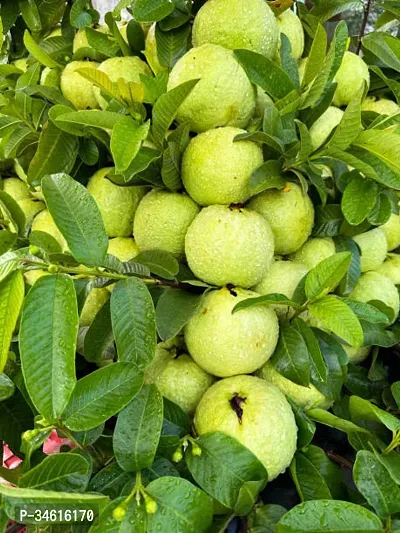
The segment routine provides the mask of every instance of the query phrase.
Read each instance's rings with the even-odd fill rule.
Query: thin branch
[[[362,43],[362,39],[364,36],[369,16],[372,5],[372,0],[367,0],[366,5],[364,11],[364,15],[360,32],[358,39],[356,54],[359,55],[361,48]]]
[[[338,464],[339,466],[352,470],[353,466],[352,462],[346,459],[341,456],[331,452],[325,450],[325,452],[329,459]]]

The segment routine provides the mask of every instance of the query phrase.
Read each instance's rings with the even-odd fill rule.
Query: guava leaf
[[[26,48],[31,55],[38,61],[43,65],[50,68],[61,68],[61,65],[52,59],[35,41],[30,34],[28,30],[25,30],[23,40]]]
[[[232,314],[244,309],[259,305],[278,304],[286,305],[297,309],[300,308],[300,305],[293,301],[287,298],[285,295],[277,293],[270,294],[264,295],[256,297],[248,298],[236,304],[232,310]]]
[[[301,501],[303,502],[309,500],[331,499],[332,495],[329,487],[316,467],[303,453],[298,452],[294,457],[290,466],[290,472],[294,482]]]
[[[119,533],[130,530],[136,533],[146,533],[147,529],[146,524],[146,515],[145,504],[138,505],[138,504],[135,498],[131,499],[127,506],[125,507],[126,513],[121,521],[116,520],[113,515],[114,509],[122,504],[126,498],[126,496],[122,497],[118,497],[109,503],[90,528],[90,533]]]
[[[354,241],[347,237],[340,236],[335,239],[335,243],[337,252],[348,251],[352,253],[350,266],[341,281],[338,287],[338,292],[343,295],[347,295],[351,293],[359,279],[361,274],[360,259],[360,252],[358,247]]]
[[[366,320],[373,323],[379,324],[390,325],[390,320],[386,314],[381,311],[376,307],[367,303],[357,301],[346,298],[343,298],[343,300],[353,311],[357,316],[360,319]]]
[[[365,220],[375,204],[377,195],[378,188],[376,182],[367,179],[358,175],[353,177],[353,178],[347,186],[342,197],[342,209],[347,221],[353,225],[361,224]]]
[[[178,262],[173,255],[162,250],[147,250],[139,253],[135,258],[135,262],[140,263],[148,267],[151,272],[166,279],[174,279],[179,270],[179,266]]]
[[[326,57],[327,41],[327,34],[322,24],[318,24],[312,44],[306,61],[302,85],[306,87],[313,81],[320,71],[323,66]]]
[[[265,190],[273,188],[282,189],[286,186],[286,180],[283,176],[281,162],[277,160],[270,160],[265,162],[253,171],[250,177],[248,185],[251,195],[256,195]]]
[[[400,43],[398,38],[387,33],[379,31],[370,33],[363,38],[362,42],[364,47],[380,59],[384,65],[397,71],[400,72]]]
[[[169,15],[174,11],[175,7],[174,3],[168,0],[137,0],[134,4],[132,13],[135,20],[138,22],[144,23],[155,22],[163,19]]]
[[[293,327],[288,322],[281,325],[278,343],[275,351],[271,359],[271,362],[278,372],[288,379],[302,386],[308,386],[310,381],[310,360],[307,345],[302,335]]]
[[[5,366],[8,358],[8,354],[13,333],[16,326],[17,322],[24,298],[24,283],[21,271],[16,271],[11,274],[0,283],[0,372],[3,372]]]
[[[11,228],[16,231],[20,235],[22,235],[25,229],[26,224],[26,220],[25,215],[18,203],[8,194],[4,191],[0,191],[0,213],[2,213],[3,217],[7,219],[12,223]]]
[[[339,252],[329,257],[322,261],[313,268],[310,271],[307,275],[305,283],[305,290],[308,301],[313,302],[325,296],[334,290],[348,270],[351,260],[351,252]]]
[[[157,331],[162,340],[169,340],[178,334],[189,320],[196,312],[201,302],[202,296],[184,291],[179,289],[167,289],[161,296],[158,301],[156,309],[156,319]]]
[[[333,237],[339,235],[344,218],[342,211],[341,206],[337,204],[328,204],[324,205],[317,205],[315,208],[315,221],[312,234],[318,237]]]
[[[312,328],[312,330],[317,339],[323,357],[327,368],[327,377],[325,382],[315,378],[314,371],[311,375],[311,380],[315,387],[327,397],[332,400],[336,400],[340,395],[344,380],[344,375],[341,367],[348,362],[347,354],[341,344],[330,334],[316,328]]]
[[[397,381],[391,385],[391,391],[396,402],[399,408],[400,408],[400,381]]]
[[[127,170],[138,153],[143,141],[146,139],[150,128],[150,121],[140,125],[130,117],[127,116],[120,119],[114,126],[111,137],[111,151],[114,161],[116,169],[115,170],[116,173],[123,173]]]
[[[337,429],[346,433],[368,433],[368,430],[355,424],[349,420],[343,419],[335,415],[324,409],[315,408],[307,411],[307,415],[313,420],[317,422],[325,425],[332,428]]]
[[[114,339],[112,330],[110,306],[110,301],[108,300],[102,307],[96,315],[85,336],[84,343],[84,350],[83,350],[85,359],[90,362],[99,362],[106,349],[112,344]]]
[[[392,204],[390,199],[386,193],[385,191],[377,195],[376,200],[374,206],[370,212],[367,217],[368,222],[374,225],[382,225],[386,223],[389,219],[392,213]]]
[[[356,421],[356,423],[373,431],[382,431],[382,425],[392,432],[400,431],[400,420],[394,415],[378,407],[369,401],[354,395],[350,397],[349,403],[349,407],[351,418]]]
[[[287,511],[285,508],[280,505],[274,504],[265,504],[267,505],[256,506],[248,518],[249,533],[276,533],[276,527],[278,522]]]
[[[19,0],[18,2],[22,17],[27,26],[30,30],[34,32],[38,32],[42,29],[42,25],[39,11],[36,2],[32,0]]]
[[[317,339],[312,330],[305,321],[298,317],[296,317],[291,321],[291,325],[301,334],[307,346],[309,352],[311,365],[311,376],[313,381],[318,381],[324,384],[327,380],[327,367],[324,359]]]
[[[162,31],[162,30],[157,23],[155,32],[157,55],[161,66],[165,67],[172,68],[179,58],[187,52],[190,32],[190,25],[188,24],[181,25],[180,27],[166,31]]]

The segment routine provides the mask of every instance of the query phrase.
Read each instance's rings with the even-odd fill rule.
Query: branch
[[[359,55],[361,48],[362,43],[362,39],[364,36],[369,16],[372,5],[372,0],[367,0],[367,2],[364,11],[364,15],[358,39],[356,54]]]
[[[325,452],[329,459],[338,464],[339,466],[352,470],[353,466],[352,462],[346,459],[341,456],[331,452],[325,450]]]

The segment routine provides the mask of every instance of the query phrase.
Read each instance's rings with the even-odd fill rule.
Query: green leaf
[[[108,246],[108,239],[99,209],[95,201],[85,187],[66,174],[51,174],[42,179],[42,189],[49,210],[57,226],[65,238],[72,253],[77,261],[89,265],[100,266],[104,261]]]
[[[225,506],[233,510],[236,506],[241,488],[245,488],[247,482],[256,481],[261,482],[260,491],[266,483],[268,475],[266,470],[253,453],[246,448],[235,439],[223,433],[208,433],[199,437],[196,441],[202,452],[199,456],[193,455],[190,446],[185,453],[186,462],[191,474],[198,485],[211,496]]]
[[[119,413],[113,437],[113,448],[116,460],[122,469],[128,472],[136,472],[149,467],[153,464],[161,433],[163,418],[163,401],[160,393],[155,385],[144,385],[142,389],[136,397]]]
[[[232,314],[244,309],[259,305],[280,304],[287,305],[296,309],[300,308],[299,304],[287,298],[285,295],[277,293],[274,293],[256,297],[247,298],[236,304],[232,310]]]
[[[355,175],[345,189],[342,199],[342,209],[347,221],[353,225],[361,224],[365,220],[375,204],[377,195],[378,188],[376,182],[364,178],[359,175]]]
[[[135,479],[131,474],[123,471],[115,460],[103,468],[92,477],[88,487],[88,491],[93,492],[99,492],[108,496],[112,499],[117,498],[128,481]]]
[[[104,56],[109,57],[107,58],[116,56],[120,49],[119,45],[115,38],[108,33],[104,33],[96,30],[88,26],[86,26],[84,31],[86,35],[89,47],[92,48]]]
[[[0,371],[3,372],[5,366],[8,358],[8,354],[13,333],[17,323],[24,297],[24,281],[21,271],[16,271],[11,274],[0,283]]]
[[[93,510],[95,516],[109,502],[108,497],[100,494],[58,492],[47,490],[38,490],[26,488],[15,488],[4,485],[0,485],[0,492],[5,510],[10,519],[20,521],[20,511],[28,506],[31,506],[43,515],[44,511],[51,509],[67,509],[73,511],[75,510],[79,516],[79,510]],[[27,524],[32,524],[37,525],[37,518],[25,516],[23,521]],[[62,522],[61,517],[57,512],[54,522],[56,524]]]
[[[317,408],[307,410],[307,415],[313,420],[324,425],[344,432],[348,434],[351,433],[369,433],[366,429],[359,426],[348,420],[343,419],[325,410]]]
[[[316,3],[311,12],[314,17],[318,17],[322,23],[333,17],[343,12],[343,11],[360,10],[363,8],[362,0],[323,0],[317,3]]]
[[[323,477],[311,460],[299,451],[295,456],[290,466],[290,472],[294,482],[301,501],[314,500],[329,499],[333,498],[331,492]]]
[[[384,526],[378,517],[370,511],[358,505],[349,502],[333,500],[317,500],[313,501],[309,501],[294,507],[278,522],[277,533],[307,533],[321,533],[327,530],[329,526],[329,533],[384,533]]]
[[[25,214],[24,213],[17,202],[10,195],[3,191],[0,191],[0,213],[2,213],[4,218],[8,219],[11,223],[11,229],[15,230],[20,236],[24,231],[26,224]]]
[[[126,513],[120,522],[116,520],[113,515],[114,509],[122,504],[126,498],[125,497],[121,497],[115,499],[107,506],[89,529],[89,533],[122,533],[130,531],[137,533],[146,533],[146,515],[145,504],[138,505],[138,504],[135,498],[131,499],[128,504],[124,508]]]
[[[0,255],[2,255],[11,249],[15,242],[17,238],[17,235],[7,230],[0,230]]]
[[[84,343],[84,356],[87,361],[92,362],[99,362],[107,348],[112,344],[114,339],[112,330],[110,306],[110,300],[107,300],[96,315],[85,336]]]
[[[339,284],[339,293],[346,296],[352,292],[359,279],[361,274],[360,259],[360,252],[358,247],[354,241],[350,238],[340,236],[335,239],[336,251],[338,252],[347,251],[351,252],[352,256],[351,262],[349,268]]]
[[[298,317],[296,317],[291,321],[291,325],[301,334],[307,346],[309,352],[311,365],[311,380],[323,383],[326,383],[327,379],[327,367],[324,358],[323,358],[319,344],[312,330],[305,321]]]
[[[142,23],[155,22],[163,19],[169,15],[173,12],[175,8],[174,3],[168,0],[136,0],[134,4],[132,13],[135,20]]]
[[[372,323],[390,325],[390,320],[386,314],[382,312],[374,306],[367,303],[357,301],[346,298],[344,298],[343,301],[349,307],[350,307],[359,319],[362,319]]]
[[[296,158],[296,163],[301,163],[307,161],[310,154],[314,151],[310,134],[308,129],[306,125],[299,121],[296,121],[300,135],[300,148]]]
[[[185,24],[175,29],[168,31],[162,31],[157,23],[155,32],[157,56],[161,66],[171,68],[173,67],[179,58],[187,52],[190,32],[190,24]]]
[[[76,296],[72,278],[65,274],[58,274],[41,277],[31,289],[25,300],[22,315],[19,339],[22,369],[27,390],[32,401],[39,413],[50,421],[61,416],[69,400],[76,382],[75,371],[75,359],[76,339],[78,331],[78,314]]]
[[[151,272],[166,279],[174,279],[179,270],[179,264],[173,255],[162,250],[147,250],[139,253],[135,258],[135,262],[140,263],[148,267]]]
[[[132,400],[141,389],[143,382],[143,377],[131,363],[117,362],[99,369],[85,376],[78,381],[63,415],[64,425],[74,431],[83,431],[92,429],[120,411]]]
[[[364,83],[347,107],[339,124],[335,130],[333,136],[323,150],[329,153],[329,149],[332,148],[344,150],[356,139],[362,129],[361,116],[361,105],[364,94],[366,91],[366,87]]]
[[[387,194],[383,192],[376,197],[376,201],[374,205],[367,218],[370,223],[374,225],[382,225],[386,223],[389,219],[392,213],[392,204],[390,199]]]
[[[70,172],[74,165],[78,150],[79,144],[76,137],[61,130],[50,121],[44,127],[40,136],[38,149],[29,166],[27,176],[28,184],[39,185],[42,178],[48,174]]]
[[[18,2],[22,17],[24,21],[30,30],[34,32],[38,32],[42,29],[42,25],[38,8],[36,2],[33,0],[19,0]]]
[[[363,38],[362,42],[364,47],[376,56],[388,67],[400,72],[400,44],[398,39],[390,34],[379,31],[370,33]]]
[[[162,167],[161,173],[163,182],[167,188],[173,191],[176,191],[182,188],[182,182],[180,173],[181,159],[181,152],[177,143],[172,142],[168,142],[167,147],[163,152]]]
[[[280,334],[277,347],[271,359],[271,362],[279,373],[288,379],[300,385],[308,386],[310,381],[310,360],[307,346],[301,334],[293,327],[288,323],[283,323],[280,329]]]
[[[32,428],[34,423],[34,417],[29,405],[20,391],[16,389],[12,397],[7,400],[0,402],[0,439],[8,443],[9,447],[16,453],[20,453],[21,443],[21,435],[26,431]]]
[[[312,381],[316,388],[331,400],[336,400],[339,396],[341,392],[344,380],[344,375],[341,367],[347,363],[347,355],[342,345],[330,334],[316,328],[312,328],[313,333],[317,338],[321,352],[327,368],[327,379],[324,381],[315,380],[312,373]]]
[[[396,402],[399,408],[400,408],[400,381],[397,381],[391,385],[391,391]]]
[[[269,504],[265,505],[257,506],[248,517],[249,533],[276,533],[276,528],[277,524],[287,511],[284,507],[276,504]]]
[[[74,111],[69,110],[69,112],[64,112],[56,117],[56,122],[61,128],[66,126],[71,127],[71,124],[74,127],[81,126],[82,134],[86,132],[85,128],[95,128],[103,130],[107,133],[110,133],[117,122],[121,119],[121,114],[109,111],[92,110]],[[89,77],[88,74],[94,72],[92,79],[95,78],[102,72],[94,69],[80,69],[80,74],[87,78]]]
[[[309,85],[317,75],[323,66],[326,57],[327,41],[327,34],[322,24],[318,24],[316,32],[306,61],[302,85],[305,86]]]
[[[192,91],[199,81],[197,78],[186,82],[178,86],[164,94],[158,99],[153,109],[153,116],[152,133],[156,142],[159,146],[163,146],[165,136],[177,113],[179,108]]]
[[[395,451],[390,452],[381,454],[374,450],[375,455],[378,460],[382,463],[387,470],[394,481],[400,486],[400,455]]]
[[[25,30],[23,38],[24,43],[26,48],[31,55],[38,61],[43,65],[50,68],[59,68],[62,66],[55,61],[40,47],[30,34],[28,30]]]
[[[166,341],[177,335],[197,310],[202,298],[202,295],[193,294],[180,289],[168,289],[162,294],[157,303],[156,312],[156,321],[157,331],[162,340]]]
[[[307,298],[312,302],[323,297],[335,289],[349,268],[352,256],[350,252],[339,252],[325,259],[315,266],[307,275],[305,283],[305,290]]]
[[[43,461],[23,475],[20,479],[18,485],[21,488],[25,488],[56,491],[59,492],[85,492],[88,481],[89,464],[83,457],[72,453],[61,453],[48,456]]]
[[[154,356],[156,344],[156,334],[154,305],[150,294],[144,282],[137,278],[132,278],[118,282],[113,291],[111,298],[111,315],[113,331],[117,347],[119,361],[131,362],[139,370],[144,370],[151,362]]]
[[[400,512],[400,488],[392,478],[383,464],[378,459],[373,452],[367,451],[358,451],[353,471],[353,479],[358,489],[380,517],[385,518]]]
[[[205,533],[211,524],[213,511],[212,501],[205,493],[185,479],[174,477],[165,476],[150,483],[146,488],[147,492],[157,501],[157,513],[148,515],[148,533],[160,533],[160,531],[179,533]]]
[[[325,326],[339,337],[352,346],[358,347],[362,345],[363,341],[363,332],[359,320],[352,310],[342,301],[334,295],[328,295],[314,303],[309,304],[308,308],[313,317],[319,319]]]
[[[351,395],[349,402],[349,406],[351,418],[357,422],[360,425],[372,431],[382,431],[382,425],[391,431],[394,432],[400,431],[400,420],[395,416],[379,408],[369,401],[354,395]]]
[[[277,160],[269,160],[264,163],[253,171],[250,177],[248,187],[252,196],[271,188],[282,189],[286,186],[286,180],[283,176],[281,163]]]
[[[138,125],[138,123],[128,116],[125,116],[116,123],[113,129],[111,137],[111,151],[116,167],[116,173],[122,173],[127,170],[138,153],[144,139],[146,139],[149,132],[150,122],[148,121],[142,125]]]
[[[0,375],[0,402],[1,402],[8,399],[9,398],[14,394],[15,390],[15,386],[13,382],[6,374],[2,373]]]

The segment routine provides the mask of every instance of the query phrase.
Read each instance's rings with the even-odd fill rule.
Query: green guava
[[[187,414],[192,414],[195,410],[202,396],[216,379],[199,367],[188,354],[183,352],[180,348],[169,343],[159,343],[156,349],[155,356],[150,367],[146,371],[146,382],[154,383],[162,395],[182,408]]]
[[[27,183],[18,178],[14,177],[10,177],[3,180],[3,190],[8,194],[16,201],[24,200],[30,198],[29,188]]]
[[[117,82],[119,78],[123,78],[127,82],[133,82],[141,84],[140,75],[144,75],[150,77],[152,76],[152,72],[146,63],[136,56],[126,56],[124,57],[112,57],[102,62],[98,68],[98,70],[106,74],[111,81],[115,83]],[[100,107],[105,110],[108,105],[107,100],[101,95],[101,91],[99,87],[94,87],[94,94]]]
[[[190,268],[198,278],[208,283],[219,286],[231,284],[247,288],[255,285],[260,282],[273,260],[274,248],[274,238],[273,233],[267,221],[257,212],[237,206],[227,206],[215,205],[204,208],[194,220],[187,232],[185,243],[186,257]]]
[[[187,191],[194,200],[201,205],[243,203],[250,197],[248,183],[251,173],[263,163],[263,153],[259,145],[250,141],[242,141],[234,142],[235,137],[246,132],[240,129],[231,127],[224,127],[206,131],[198,135],[191,140],[183,156],[182,165],[182,180]]]
[[[59,244],[63,252],[69,251],[67,242],[66,241],[56,225],[53,218],[47,208],[37,214],[33,220],[31,228],[31,231],[41,231],[47,233],[53,237]]]
[[[90,179],[87,188],[89,192],[95,200],[99,208],[105,227],[107,233],[109,237],[127,237],[132,235],[132,225],[136,210],[147,189],[145,187],[137,186],[122,187],[115,184],[106,178],[107,174],[110,172],[110,168],[103,168],[95,173]]]
[[[400,285],[400,256],[396,254],[389,254],[383,264],[379,266],[376,270],[379,273],[387,277],[396,285]]]
[[[198,434],[218,431],[233,437],[255,454],[267,469],[269,482],[279,476],[290,464],[296,451],[297,427],[291,407],[283,394],[277,387],[257,377],[239,375],[219,381],[207,390],[196,409],[194,424]]]
[[[179,123],[187,123],[192,131],[201,132],[221,126],[246,127],[255,110],[255,96],[256,92],[243,69],[234,57],[233,52],[217,45],[207,44],[189,50],[175,65],[170,74],[168,85],[168,91],[187,81],[195,79],[201,79],[180,107],[176,117]]]
[[[299,60],[303,54],[304,48],[304,33],[302,24],[299,18],[291,9],[287,9],[280,15],[276,18],[279,28],[279,32],[286,35],[289,40],[291,47],[291,54],[294,59]]]
[[[124,262],[132,260],[139,253],[139,249],[133,238],[120,237],[116,237],[109,240],[108,253],[116,257],[121,261]]]
[[[12,63],[15,67],[19,69],[23,72],[26,72],[28,67],[27,58],[21,58],[13,61]]]
[[[24,272],[24,277],[26,282],[29,286],[33,286],[36,282],[37,280],[46,275],[50,275],[51,274],[47,271],[40,269],[37,269],[33,270],[29,270]]]
[[[107,301],[110,297],[110,293],[106,288],[100,287],[102,288],[93,288],[88,295],[85,302],[80,315],[79,322],[79,327],[89,327],[92,323],[96,315]]]
[[[221,377],[226,377],[238,374],[253,372],[262,366],[271,356],[275,349],[278,340],[279,330],[278,320],[274,311],[265,306],[256,306],[232,313],[233,308],[239,302],[258,295],[254,292],[238,288],[221,288],[207,293],[195,315],[188,322],[185,328],[185,342],[190,354],[198,365],[211,374]]]
[[[336,74],[334,81],[338,84],[333,99],[333,104],[338,107],[347,106],[354,98],[364,83],[369,87],[370,78],[367,64],[363,61],[361,57],[352,52],[346,51],[341,64]]]
[[[365,346],[359,347],[359,348],[342,344],[342,346],[346,352],[349,359],[349,363],[353,364],[357,364],[363,362],[368,356],[371,350],[371,346]]]
[[[273,101],[272,99],[261,87],[257,86],[256,91],[256,105],[254,114],[254,118],[259,119],[264,117],[264,114],[266,109],[268,105],[273,105]]]
[[[56,68],[53,68],[45,67],[42,72],[40,78],[40,84],[46,86],[55,87],[59,87],[61,78],[61,73],[60,69]]]
[[[332,132],[339,124],[343,116],[344,112],[340,109],[333,106],[330,106],[314,123],[310,128],[309,132],[313,148],[314,151],[323,145],[328,138]]]
[[[143,199],[139,205],[134,219],[133,230],[134,237],[137,245],[141,251],[158,249],[173,254],[177,259],[182,259],[185,254],[185,236],[191,223],[199,212],[199,207],[188,195],[160,190],[152,190]]]
[[[295,262],[303,264],[310,270],[322,261],[336,253],[335,244],[332,238],[328,237],[323,238],[309,238],[304,244],[296,253],[292,254],[291,259]]]
[[[356,242],[360,249],[361,254],[360,259],[361,272],[366,272],[372,270],[376,270],[385,260],[387,253],[387,240],[384,231],[379,227],[353,237],[353,239]]]
[[[379,98],[377,99],[373,97],[368,97],[363,100],[362,106],[362,111],[371,111],[375,112],[379,114],[386,115],[390,116],[400,112],[400,106],[392,100],[384,98]]]
[[[44,203],[30,198],[18,201],[19,206],[24,213],[26,222],[26,226],[29,226],[32,222],[34,218],[39,212],[44,210],[46,207]]]
[[[156,22],[150,26],[150,27],[145,40],[145,53],[146,59],[152,70],[156,75],[161,71],[167,69],[161,65],[158,58],[157,46],[155,32],[156,26]]]
[[[389,278],[377,272],[371,271],[361,274],[361,276],[354,289],[349,296],[351,299],[363,302],[368,302],[374,300],[382,301],[388,307],[393,309],[394,315],[393,323],[395,321],[399,313],[399,294],[396,286]]]
[[[384,232],[386,236],[388,248],[388,251],[391,251],[395,249],[400,246],[400,215],[392,213],[389,219],[385,224],[380,227]]]
[[[289,182],[284,189],[269,189],[252,198],[248,206],[262,215],[269,223],[273,231],[275,243],[275,253],[285,255],[294,252],[299,249],[308,238],[310,236],[314,222],[314,207],[308,195],[304,193],[302,189],[299,185]]]
[[[192,38],[194,48],[209,43],[222,46],[228,49],[247,49],[264,55],[271,59],[275,56],[279,38],[278,24],[272,11],[264,0],[208,0],[198,12],[194,20]]]
[[[314,408],[329,409],[333,402],[320,392],[314,385],[310,383],[309,386],[302,386],[293,382],[280,374],[270,362],[268,362],[260,369],[259,373],[260,377],[271,383],[280,389],[280,391],[301,407],[306,410]]]
[[[90,68],[97,69],[98,63],[86,61],[73,61],[66,65],[61,75],[60,83],[60,87],[64,97],[72,103],[78,110],[93,109],[98,108],[99,106],[94,93],[95,86],[76,71],[77,69]]]

